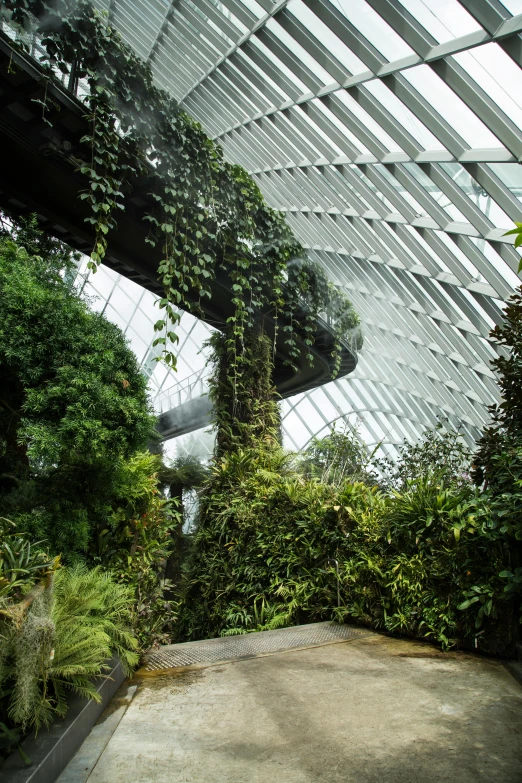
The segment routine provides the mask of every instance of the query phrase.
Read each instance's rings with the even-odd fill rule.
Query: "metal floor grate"
[[[331,643],[368,635],[369,630],[329,623],[318,623],[279,630],[261,632],[237,636],[164,646],[150,655],[144,667],[144,671],[156,671],[185,666],[233,660],[302,647]]]

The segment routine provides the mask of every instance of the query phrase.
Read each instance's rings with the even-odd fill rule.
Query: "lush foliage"
[[[159,473],[163,469],[159,457],[146,452],[140,452],[121,465],[115,477],[115,486],[111,509],[105,520],[98,525],[86,555],[87,559],[94,564],[100,564],[114,574],[119,583],[127,585],[132,591],[131,617],[133,629],[138,638],[140,650],[144,650],[156,643],[168,643],[176,619],[177,603],[165,594],[172,594],[172,585],[168,578],[167,564],[175,545],[175,533],[179,528],[182,518],[174,500],[168,501],[159,490],[160,482]]]
[[[476,516],[477,497],[471,486],[447,485],[439,474],[427,473],[391,495],[360,482],[344,481],[337,486],[306,478],[291,468],[288,456],[277,448],[261,449],[237,450],[216,462],[208,494],[202,498],[202,512],[189,570],[191,576],[181,616],[180,632],[188,638],[243,632],[329,618],[362,622],[379,628],[435,640],[446,647],[459,644],[499,653],[507,650],[511,636],[512,611],[500,575],[510,555],[502,541],[492,541]],[[337,582],[333,559],[339,562],[341,607],[337,608]]]
[[[287,625],[305,620],[335,619],[360,622],[395,633],[402,633],[436,641],[446,648],[459,645],[496,653],[511,653],[516,635],[517,613],[513,597],[520,580],[518,571],[512,571],[512,544],[507,527],[497,533],[491,529],[491,496],[472,485],[469,473],[469,452],[459,433],[445,429],[443,422],[425,434],[418,444],[403,444],[397,464],[374,460],[350,429],[343,433],[333,430],[325,439],[315,439],[299,461],[282,451],[276,436],[277,415],[273,394],[269,394],[270,352],[259,352],[250,373],[257,381],[246,387],[243,407],[234,408],[234,376],[227,371],[226,343],[216,340],[211,384],[217,427],[217,446],[212,475],[201,498],[200,521],[191,552],[178,629],[180,639],[242,633]]]
[[[212,349],[210,361],[212,373],[209,379],[209,393],[213,406],[213,415],[216,432],[215,455],[219,458],[238,448],[258,444],[279,442],[281,438],[281,424],[275,389],[272,381],[273,357],[270,341],[254,327],[244,336],[238,358],[241,367],[238,373],[236,363],[231,361],[235,348],[226,334],[214,333],[208,342]]]
[[[193,455],[181,455],[174,458],[168,466],[163,464],[159,476],[161,485],[168,493],[172,504],[174,504],[178,513],[177,524],[170,526],[170,549],[165,568],[165,578],[170,583],[167,587],[167,594],[171,599],[178,595],[184,562],[187,556],[187,545],[190,545],[191,537],[183,533],[185,524],[191,522],[191,510],[197,511],[197,490],[204,485],[209,477],[209,468],[197,457]],[[192,497],[192,504],[184,502],[187,498],[186,493],[190,493]]]
[[[405,442],[398,447],[399,459],[394,462],[389,459],[375,460],[375,465],[380,474],[380,484],[388,488],[400,489],[418,477],[430,472],[435,472],[442,477],[445,483],[453,485],[465,485],[471,482],[470,464],[472,453],[463,438],[460,430],[452,429],[449,420],[439,420],[435,427],[424,432],[418,442]]]
[[[492,538],[508,539],[510,543],[510,563],[501,575],[506,581],[506,592],[515,599],[522,600],[522,379],[522,287],[507,301],[504,323],[492,330],[492,336],[504,350],[492,364],[497,372],[501,396],[500,403],[490,409],[492,422],[485,430],[478,444],[478,450],[475,456],[474,477],[477,484],[481,485],[488,500],[488,508],[484,510],[484,520],[489,529]]]
[[[31,542],[27,534],[16,530],[16,525],[10,520],[0,516],[0,602],[6,603],[20,601],[28,583],[37,578],[42,578],[48,575],[58,563],[50,559],[41,551],[42,542]]]
[[[0,372],[4,381],[0,402],[0,512],[16,522],[16,530],[9,533],[3,522],[0,561],[0,595],[12,602],[21,598],[27,575],[43,574],[49,565],[39,551],[43,547],[68,562],[79,557],[114,574],[126,597],[129,619],[141,650],[158,641],[167,641],[176,615],[176,604],[166,598],[165,566],[172,547],[170,529],[178,527],[179,514],[160,492],[160,458],[142,450],[151,436],[154,422],[146,391],[146,381],[120,330],[90,310],[72,286],[75,260],[63,245],[40,234],[34,219],[20,226],[7,225],[0,240]]]
[[[287,317],[284,337],[290,356],[295,358],[299,351],[295,337],[297,329],[307,345],[311,346],[317,313],[329,306],[338,323],[336,361],[341,334],[358,322],[349,302],[340,291],[327,285],[323,271],[320,285],[317,271],[309,263],[301,263],[294,284],[283,292],[287,263],[303,257],[303,251],[292,235],[283,215],[269,208],[252,178],[241,167],[224,162],[223,152],[179,106],[169,94],[155,86],[150,67],[143,62],[87,0],[5,0],[6,9],[12,13],[12,21],[29,30],[37,29],[49,60],[48,79],[57,71],[84,80],[88,86],[89,119],[92,130],[84,138],[74,157],[83,161],[80,170],[87,180],[82,196],[92,209],[90,218],[96,237],[92,257],[93,269],[103,258],[120,209],[125,209],[124,193],[133,177],[146,175],[154,203],[144,208],[142,218],[149,224],[148,244],[162,250],[158,271],[166,293],[160,304],[165,315],[156,322],[157,342],[163,346],[165,358],[175,366],[175,356],[168,344],[178,341],[174,330],[179,317],[178,307],[197,311],[201,302],[211,296],[211,286],[218,273],[227,275],[233,305],[231,347],[253,323],[254,313],[274,309],[276,316],[283,311]],[[305,314],[297,293],[304,294],[309,312]],[[47,93],[42,102],[42,118],[48,113]]]
[[[111,575],[98,568],[90,570],[81,565],[60,569],[35,586],[22,604],[4,605],[0,621],[0,710],[5,718],[23,730],[36,729],[49,725],[56,716],[63,716],[67,709],[66,693],[70,690],[99,702],[93,678],[104,674],[108,669],[107,660],[117,654],[128,672],[137,662],[137,642],[130,631],[130,616],[131,590],[115,582]]]
[[[300,467],[305,476],[338,486],[347,480],[364,482],[372,486],[377,483],[377,476],[371,465],[375,453],[369,451],[359,436],[357,430],[347,425],[342,431],[336,429],[335,424],[330,433],[322,438],[314,437],[300,456]]]
[[[67,272],[73,260],[62,245],[44,238],[31,223],[13,236],[0,236],[0,374],[2,378],[0,401],[0,514],[19,520],[19,528],[47,541],[50,549],[56,553],[82,551],[88,546],[94,526],[106,518],[117,493],[122,466],[138,449],[144,447],[152,431],[153,422],[146,391],[146,382],[120,330],[101,316],[90,311],[72,287]]]

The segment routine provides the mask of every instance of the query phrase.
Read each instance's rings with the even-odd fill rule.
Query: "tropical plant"
[[[132,600],[132,593],[130,589],[115,582],[112,576],[98,568],[88,570],[83,564],[67,568],[62,568],[41,587],[22,617],[15,609],[9,614],[4,614],[2,625],[3,642],[0,651],[0,688],[3,693],[3,710],[11,723],[25,730],[32,729],[37,730],[50,724],[55,717],[65,715],[67,708],[66,693],[70,690],[91,699],[100,700],[93,678],[107,675],[109,658],[117,654],[126,671],[130,672],[139,659],[136,653],[137,642],[130,632],[129,606]]]
[[[189,516],[187,506],[184,502],[184,493],[186,498],[189,491],[195,498],[191,516],[197,517],[197,496],[196,491],[204,485],[209,477],[210,471],[207,465],[198,457],[194,455],[181,455],[172,460],[169,466],[163,464],[159,474],[160,484],[168,491],[170,499],[179,513],[177,525],[173,525],[170,530],[171,542],[171,550],[165,566],[165,577],[172,583],[173,587],[169,592],[169,597],[174,597],[175,593],[174,585],[179,585],[182,575],[182,568],[187,552],[188,536],[184,534],[183,530]]]
[[[234,420],[232,377],[221,367],[227,356],[217,343],[212,382],[218,435],[223,421],[224,435],[212,465],[212,475],[201,497],[200,520],[189,559],[177,630],[178,638],[188,639],[242,633],[327,618],[360,622],[392,632],[430,639],[447,648],[458,644],[504,654],[513,647],[512,603],[504,589],[511,560],[506,540],[492,538],[487,526],[487,501],[462,473],[464,447],[458,434],[427,433],[417,448],[404,448],[392,482],[398,489],[385,492],[376,485],[347,478],[327,483],[296,469],[295,457],[284,452],[275,436],[274,396],[264,393],[254,401],[252,391],[245,399],[248,426],[243,430],[241,421]],[[335,436],[311,453],[325,471],[344,446],[350,466],[360,467],[360,453],[352,442]],[[263,376],[269,366],[268,354],[254,371]]]
[[[20,600],[24,592],[33,584],[35,579],[41,579],[57,567],[57,561],[49,559],[40,548],[45,543],[41,541],[32,543],[27,535],[16,531],[16,525],[10,520],[0,517],[0,608],[8,602],[14,602]]]
[[[374,465],[380,474],[382,486],[392,489],[400,489],[410,481],[430,473],[438,473],[446,483],[461,485],[469,484],[471,480],[470,463],[472,453],[465,441],[459,428],[453,428],[447,419],[439,419],[435,427],[426,429],[417,443],[405,440],[398,448],[398,458],[394,461],[388,458],[374,460]]]
[[[500,577],[506,580],[505,592],[514,601],[519,601],[519,617],[522,622],[522,513],[522,286],[511,296],[506,305],[503,323],[492,330],[491,336],[502,349],[491,365],[496,370],[501,400],[490,408],[491,422],[484,430],[474,458],[474,479],[483,489],[488,502],[483,511],[484,521],[492,540],[504,540],[509,548],[510,558]]]
[[[121,464],[146,443],[153,430],[154,421],[146,391],[146,380],[140,372],[136,359],[119,329],[100,315],[93,313],[72,286],[70,273],[74,259],[63,245],[42,235],[34,218],[0,237],[0,374],[2,378],[0,401],[0,513],[18,522],[18,528],[47,541],[47,546],[53,553],[82,551],[88,546],[93,526],[105,518],[118,491],[116,484]]]
[[[370,452],[360,438],[356,430],[347,425],[339,432],[334,425],[329,434],[321,438],[314,437],[300,456],[301,468],[306,476],[315,477],[324,482],[339,485],[347,480],[364,482],[373,485],[378,483],[378,476],[372,469],[371,464],[375,451]]]
[[[119,582],[128,586],[132,592],[132,602],[129,606],[133,630],[138,639],[140,649],[144,650],[157,643],[168,643],[175,619],[177,606],[172,584],[166,571],[169,558],[173,549],[173,535],[181,523],[181,515],[175,506],[175,500],[167,500],[159,490],[160,481],[158,474],[162,468],[159,456],[142,451],[121,465],[114,479],[115,487],[113,503],[105,519],[100,522],[93,535],[91,546],[87,555],[89,562],[100,564],[111,571]]]
[[[213,405],[213,416],[216,433],[215,455],[218,459],[239,448],[247,448],[253,444],[264,444],[268,447],[281,441],[281,424],[279,408],[276,399],[277,395],[273,382],[273,350],[267,337],[258,328],[252,328],[243,337],[238,360],[242,370],[237,373],[237,363],[233,361],[234,350],[231,346],[229,329],[224,335],[216,331],[206,343],[212,350],[209,360],[212,370],[209,380],[209,395]]]

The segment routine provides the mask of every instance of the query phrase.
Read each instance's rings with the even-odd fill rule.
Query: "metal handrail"
[[[153,402],[156,409],[160,409],[164,413],[164,403],[167,403],[165,410],[170,410],[195,397],[203,396],[207,392],[206,375],[203,374],[205,370],[202,370],[186,377],[180,381],[165,389],[159,391],[154,398]],[[194,393],[197,388],[199,393]]]

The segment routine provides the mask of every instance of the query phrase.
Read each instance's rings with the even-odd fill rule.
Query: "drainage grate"
[[[145,666],[145,671],[157,671],[171,668],[239,659],[296,648],[330,643],[368,635],[368,630],[348,626],[328,623],[319,623],[297,627],[242,635],[238,636],[165,646],[150,655]]]

